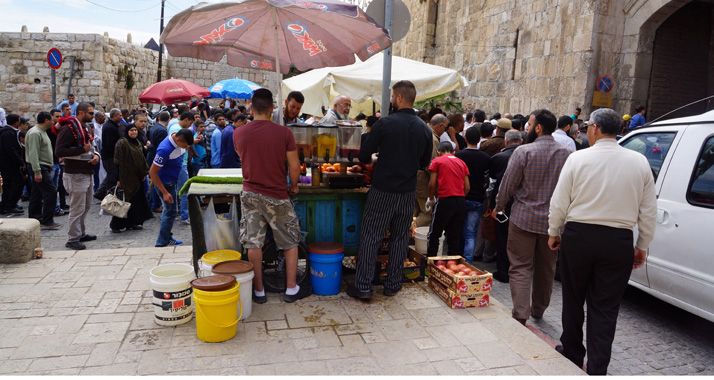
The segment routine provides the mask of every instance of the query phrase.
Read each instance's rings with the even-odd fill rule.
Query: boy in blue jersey
[[[177,181],[182,169],[183,156],[186,150],[192,145],[194,141],[192,132],[188,128],[183,128],[177,132],[173,133],[167,138],[163,140],[157,149],[155,158],[150,169],[149,175],[156,187],[162,195],[163,210],[161,216],[161,220],[159,234],[155,246],[160,247],[172,245],[179,245],[183,243],[172,238],[172,229],[174,220],[177,214],[176,200],[177,190]]]

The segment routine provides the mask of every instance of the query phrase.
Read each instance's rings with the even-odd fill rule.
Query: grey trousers
[[[63,184],[69,195],[70,202],[69,217],[68,221],[69,225],[68,236],[68,242],[75,242],[85,235],[85,219],[90,209],[93,192],[93,174],[71,174],[65,172],[63,178]]]

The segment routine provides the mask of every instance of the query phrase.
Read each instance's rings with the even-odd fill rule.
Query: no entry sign
[[[606,75],[601,77],[598,80],[597,86],[599,91],[604,92],[609,92],[612,90],[613,86],[613,79]]]
[[[47,55],[47,61],[49,65],[52,69],[57,69],[61,66],[62,62],[62,55],[58,49],[57,48],[54,48],[50,49]]]

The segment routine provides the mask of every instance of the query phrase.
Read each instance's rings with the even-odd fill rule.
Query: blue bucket
[[[344,256],[344,249],[343,245],[336,243],[321,242],[310,244],[308,248],[309,255],[312,289],[313,293],[319,295],[334,295],[340,293],[341,287],[342,267],[342,263]]]

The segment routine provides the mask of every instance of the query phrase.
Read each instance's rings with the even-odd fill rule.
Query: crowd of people
[[[586,351],[582,344],[583,304],[588,303],[588,373],[606,373],[619,304],[631,270],[642,265],[654,231],[656,208],[652,178],[646,158],[615,143],[628,130],[644,123],[644,107],[637,106],[635,117],[621,117],[608,108],[594,111],[587,122],[580,119],[581,109],[560,117],[543,108],[526,115],[497,113],[487,120],[484,110],[446,115],[439,107],[429,110],[414,110],[417,89],[407,80],[393,84],[390,115],[354,118],[366,124],[358,160],[376,167],[364,207],[355,283],[347,289],[347,295],[365,300],[373,297],[372,276],[384,235],[390,230],[390,254],[383,294],[394,297],[402,288],[402,265],[408,253],[410,225],[429,226],[427,256],[437,256],[442,235],[446,235],[443,253],[463,256],[467,263],[497,261],[496,280],[509,284],[513,300],[512,318],[525,325],[529,318],[540,319],[549,305],[559,252],[563,286],[563,334],[558,351],[580,366]],[[300,113],[305,97],[299,92],[289,93],[280,113],[269,90],[259,88],[245,105],[224,101],[212,108],[206,100],[172,106],[152,117],[142,105],[131,111],[117,108],[101,113],[95,103],[76,102],[72,95],[56,109],[37,113],[35,126],[28,130],[30,120],[8,113],[0,130],[0,167],[3,193],[0,213],[24,214],[18,203],[24,192],[29,198],[28,216],[39,220],[42,229],[58,229],[56,218],[69,212],[67,248],[85,250],[84,242],[98,238],[86,232],[85,221],[93,197],[102,201],[107,194],[120,194],[132,204],[126,218],[112,217],[108,227],[115,233],[141,229],[153,212],[162,215],[155,247],[183,244],[171,232],[177,214],[180,223],[190,224],[186,196],[178,197],[178,190],[202,168],[243,168],[240,239],[255,270],[253,302],[267,302],[261,278],[262,248],[269,225],[278,248],[285,252],[287,284],[283,300],[291,303],[310,294],[296,283],[297,254],[301,230],[289,195],[299,193],[300,164],[293,134],[285,125],[299,121],[326,125],[350,118],[351,98],[340,94],[320,118]],[[636,224],[639,232],[635,243],[631,234]]]

